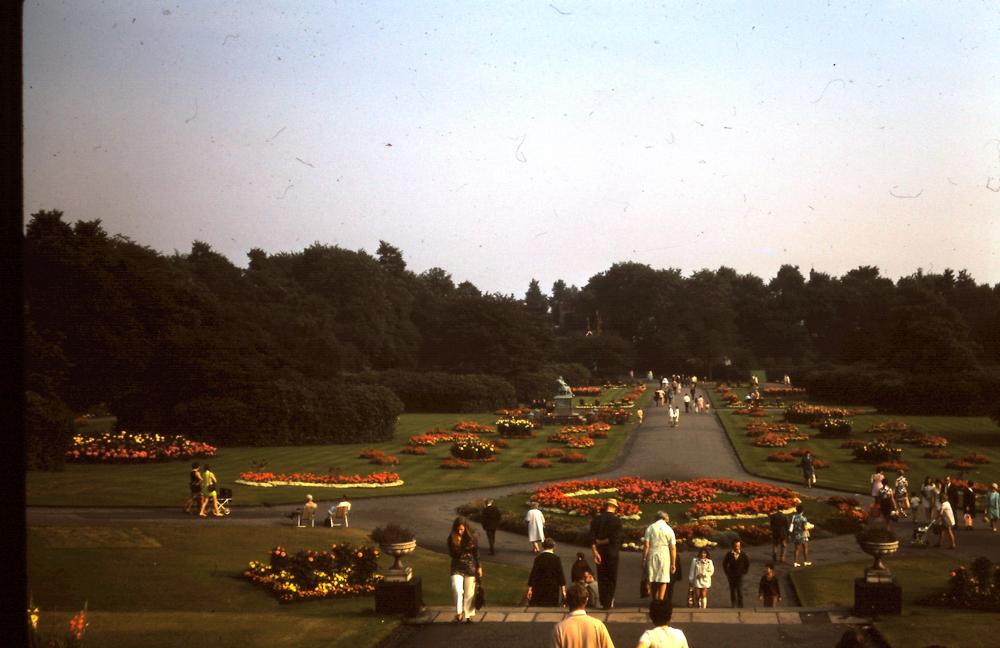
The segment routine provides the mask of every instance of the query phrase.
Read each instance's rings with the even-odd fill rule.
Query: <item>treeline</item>
[[[273,254],[251,249],[247,269],[240,269],[205,243],[196,241],[188,253],[165,255],[122,236],[107,233],[98,221],[65,222],[61,211],[35,213],[27,225],[24,243],[28,420],[49,423],[103,404],[129,429],[188,432],[220,444],[296,444],[387,439],[400,411],[481,411],[551,395],[557,374],[576,385],[625,376],[630,369],[734,377],[757,365],[780,370],[857,364],[921,375],[986,370],[1000,363],[1000,286],[979,285],[965,273],[915,274],[893,282],[873,267],[861,267],[838,278],[785,265],[770,282],[724,267],[683,276],[677,269],[660,270],[636,263],[620,263],[591,278],[581,289],[557,280],[547,296],[533,280],[523,298],[483,292],[469,282],[457,283],[440,267],[417,274],[407,269],[402,251],[383,241],[374,255],[316,243],[300,252]],[[58,451],[48,441],[35,444]]]

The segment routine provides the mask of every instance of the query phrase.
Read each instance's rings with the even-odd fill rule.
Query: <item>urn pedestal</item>
[[[407,542],[381,544],[380,547],[383,553],[394,557],[394,564],[384,572],[384,582],[407,582],[411,580],[412,576],[412,568],[409,566],[404,566],[402,562],[402,556],[412,553],[416,547],[415,539]]]

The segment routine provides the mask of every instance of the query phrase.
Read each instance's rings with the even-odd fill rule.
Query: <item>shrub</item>
[[[481,461],[493,459],[496,453],[495,447],[493,443],[476,437],[467,437],[455,441],[452,445],[450,451],[453,457],[470,461]]]
[[[369,534],[370,539],[380,544],[393,544],[413,541],[416,538],[414,532],[408,528],[399,525],[394,523],[390,523],[386,525],[377,527]]]
[[[839,447],[842,449],[852,449],[859,448],[863,446],[867,443],[865,440],[853,438],[844,441]]]
[[[548,468],[552,467],[552,462],[546,459],[534,458],[529,458],[523,462],[522,467],[533,469]]]
[[[887,461],[895,461],[900,459],[902,454],[902,449],[892,447],[882,441],[875,441],[866,443],[860,447],[852,450],[856,460],[871,463],[877,463]]]
[[[509,448],[510,444],[506,439],[500,438],[494,442],[495,448]]]
[[[472,465],[467,461],[452,457],[448,457],[443,460],[439,467],[443,469],[468,469]]]
[[[426,455],[427,451],[426,447],[420,446],[411,446],[413,445],[404,447],[401,452],[405,454],[416,455]]]
[[[537,458],[547,458],[545,459],[558,458],[564,457],[566,453],[563,449],[559,448],[547,448],[537,453]]]
[[[387,454],[380,454],[371,457],[369,461],[370,464],[381,465],[399,465],[399,459],[395,455]]]
[[[917,443],[918,447],[945,448],[948,444],[948,439],[942,436],[923,436]]]
[[[501,437],[510,438],[525,438],[533,436],[533,431],[534,427],[531,421],[524,419],[509,419],[506,418],[497,420],[495,424],[498,432]]]
[[[61,401],[45,397],[35,392],[27,391],[25,395],[24,423],[25,427],[25,449],[28,469],[57,471],[63,468],[64,454],[69,447],[74,434],[73,414]]]
[[[583,463],[588,461],[587,456],[581,453],[575,452],[570,452],[559,458],[559,461],[563,463]]]
[[[841,438],[848,437],[852,430],[852,424],[850,420],[839,418],[827,418],[820,420],[817,426],[820,435],[829,438]]]

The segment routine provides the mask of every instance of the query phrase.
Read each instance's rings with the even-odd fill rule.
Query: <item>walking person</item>
[[[606,627],[602,621],[587,615],[586,610],[589,599],[589,590],[583,583],[575,582],[567,589],[567,605],[571,611],[565,618],[553,628],[551,644],[552,648],[614,648],[614,644]]]
[[[669,624],[672,617],[672,606],[667,602],[654,600],[651,604],[649,610],[649,616],[655,627],[644,632],[639,638],[636,648],[688,648],[689,645],[684,634],[680,629],[670,627]]]
[[[895,502],[897,506],[897,513],[902,517],[908,517],[908,512],[910,508],[909,502],[908,485],[908,481],[905,475],[905,471],[900,469],[893,486]]]
[[[210,465],[204,464],[203,481],[205,494],[202,499],[199,515],[201,517],[207,517],[205,511],[210,501],[213,506],[213,515],[219,518],[223,516],[219,509],[217,493],[218,481],[215,475],[210,469]]]
[[[613,608],[616,589],[619,557],[623,531],[621,521],[616,514],[618,507],[618,499],[610,498],[605,502],[604,510],[592,520],[590,531],[592,551],[598,574],[598,584],[601,607],[606,610]]]
[[[870,476],[871,488],[871,495],[873,498],[877,498],[883,487],[885,478],[881,471],[875,470],[877,471]]]
[[[799,567],[798,556],[800,547],[802,548],[803,558],[803,564],[810,567],[813,563],[809,561],[809,553],[808,549],[809,537],[809,524],[807,519],[803,512],[804,508],[801,503],[796,506],[796,511],[793,515],[790,522],[790,533],[792,537],[793,545],[793,567]]]
[[[972,530],[974,521],[976,514],[976,496],[974,488],[974,482],[970,479],[963,491],[963,498],[962,502],[964,527],[967,530]]]
[[[200,472],[198,462],[193,462],[191,470],[189,474],[189,496],[185,503],[184,512],[187,514],[193,514],[196,509],[200,510],[202,495],[202,490],[203,478]]]
[[[495,555],[495,538],[497,529],[499,528],[502,517],[502,513],[496,504],[494,499],[487,499],[481,515],[482,525],[488,541],[490,555]]]
[[[530,605],[537,606],[558,607],[566,597],[566,583],[561,561],[555,553],[555,542],[550,538],[546,538],[542,544],[543,551],[535,557],[529,577],[527,591],[525,596]]]
[[[766,570],[760,581],[758,591],[758,597],[763,603],[765,607],[775,607],[777,603],[781,600],[779,580],[776,575],[774,565],[770,563],[766,565]]]
[[[784,563],[789,534],[789,521],[787,517],[781,510],[779,506],[776,506],[769,517],[769,523],[772,540],[772,560],[776,562]]]
[[[810,450],[806,450],[800,461],[800,467],[802,471],[806,488],[812,488],[816,480],[815,473],[814,459]]]
[[[676,537],[674,531],[669,525],[669,515],[663,511],[658,511],[656,515],[658,519],[647,527],[644,536],[644,546],[642,554],[642,559],[648,581],[650,585],[650,591],[653,601],[663,601],[666,597],[667,588],[672,579],[673,573],[676,569]]]
[[[530,542],[534,553],[539,553],[541,544],[545,539],[544,532],[544,524],[545,520],[537,502],[531,502],[531,506],[525,517],[525,521],[527,525],[529,542]]]
[[[705,401],[704,396],[699,394],[696,399],[696,413],[703,413],[705,410]]]
[[[886,482],[878,495],[876,501],[879,507],[880,514],[884,518],[886,528],[891,530],[896,514],[897,507],[892,490]]]
[[[942,492],[939,496],[940,506],[934,521],[938,537],[937,547],[941,547],[941,542],[945,533],[949,536],[951,544],[948,549],[956,549],[956,539],[954,533],[955,519],[953,510],[951,504],[948,499],[946,492]]]
[[[669,408],[668,413],[671,427],[678,427],[679,423],[679,419],[680,411],[678,407],[671,404]]]
[[[935,484],[931,477],[927,475],[921,488],[922,500],[922,505],[925,519],[928,523],[932,522],[940,501],[939,497],[940,491]]]
[[[482,578],[483,572],[479,557],[478,544],[474,534],[465,517],[455,517],[447,541],[447,545],[451,559],[451,586],[455,604],[456,614],[451,623],[471,623],[476,613],[474,605],[477,578]]]
[[[689,394],[685,394],[683,398],[684,408],[685,413],[690,413],[691,397]]]
[[[707,608],[708,591],[711,587],[711,582],[714,571],[714,564],[710,558],[710,554],[707,548],[701,548],[697,556],[692,559],[688,577],[690,587],[695,590],[695,598],[697,602],[697,606],[701,608]]]
[[[742,544],[740,540],[735,540],[732,545],[732,549],[725,556],[723,562],[723,570],[728,582],[731,601],[731,606],[743,608],[742,580],[748,571],[750,565],[748,556],[742,552]]]
[[[991,532],[997,533],[997,523],[1000,518],[1000,488],[997,483],[992,483],[986,501],[985,517],[991,528]]]

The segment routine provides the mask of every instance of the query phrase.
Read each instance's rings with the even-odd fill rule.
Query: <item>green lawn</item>
[[[268,592],[239,577],[250,560],[267,561],[271,547],[279,544],[291,551],[327,548],[331,542],[369,543],[360,529],[164,526],[125,528],[29,527],[27,572],[29,592],[42,611],[41,630],[62,632],[67,618],[88,602],[90,626],[85,641],[88,645],[150,648],[208,644],[215,648],[348,645],[358,648],[374,646],[398,623],[398,618],[376,615],[372,596],[281,605]],[[445,555],[420,549],[405,559],[423,579],[423,595],[427,605],[450,604],[449,559]],[[485,561],[484,570],[491,605],[514,605],[522,598],[527,571]],[[381,557],[382,568],[391,564],[391,557]]]
[[[294,487],[261,488],[238,485],[233,482],[256,461],[266,460],[266,470],[277,472],[299,472],[365,474],[388,469],[399,473],[405,485],[386,489],[325,489],[318,498],[331,499],[346,491],[352,499],[391,494],[414,494],[451,491],[556,478],[578,477],[600,471],[613,461],[634,424],[614,426],[606,439],[597,439],[595,447],[580,451],[588,455],[589,462],[580,464],[554,463],[551,469],[537,470],[521,468],[522,462],[550,444],[544,439],[559,428],[548,427],[536,432],[536,438],[512,441],[495,462],[474,465],[468,470],[446,470],[438,468],[442,459],[449,456],[450,443],[439,443],[422,456],[400,453],[409,437],[439,427],[448,429],[459,420],[471,420],[492,425],[497,418],[493,413],[478,414],[405,414],[401,416],[392,441],[386,443],[308,446],[220,448],[216,457],[208,460],[222,485],[233,489],[235,505],[300,503],[308,492],[317,493],[316,488]],[[184,461],[149,464],[94,465],[90,464],[67,464],[63,472],[28,472],[26,480],[27,505],[92,506],[180,506],[186,497],[189,463]],[[377,448],[400,458],[399,466],[385,468],[373,465],[358,456],[365,448]],[[644,403],[649,397],[648,391],[639,402]]]
[[[934,592],[946,589],[948,575],[959,563],[953,559],[928,555],[902,558],[889,557],[885,562],[902,587],[903,599],[903,613],[900,617],[888,616],[879,618],[876,625],[891,646],[899,647],[988,645],[984,642],[983,629],[1000,625],[1000,614],[948,609],[916,605],[915,601]],[[803,606],[828,606],[853,607],[853,579],[863,575],[863,569],[871,564],[870,560],[829,565],[821,565],[792,573],[791,577]]]
[[[944,467],[951,459],[924,459],[923,454],[928,450],[908,444],[901,444],[904,459],[910,466],[908,477],[913,491],[926,476],[942,477],[947,474],[980,482],[996,481],[996,464],[1000,462],[1000,431],[988,417],[900,416],[892,416],[877,414],[863,414],[852,417],[854,438],[874,438],[863,431],[879,422],[892,419],[904,421],[919,431],[948,438],[950,443],[947,449],[955,459],[976,452],[986,455],[992,462],[975,470],[962,473]],[[783,448],[757,448],[745,433],[745,424],[754,418],[734,414],[728,410],[719,410],[718,414],[744,466],[754,475],[801,483],[801,472],[796,463],[775,463],[766,461],[767,455],[780,451],[790,451],[800,447],[808,447],[818,457],[829,462],[831,467],[817,471],[818,486],[867,494],[870,487],[869,477],[873,470],[873,465],[854,462],[851,450],[841,449],[842,439],[821,439],[811,429],[799,424],[800,429],[809,431],[814,436],[808,441],[792,442]],[[783,412],[772,411],[766,420],[783,421]]]

